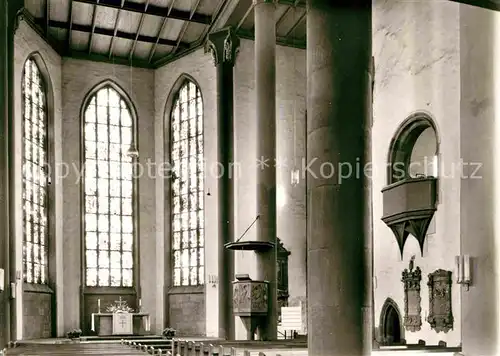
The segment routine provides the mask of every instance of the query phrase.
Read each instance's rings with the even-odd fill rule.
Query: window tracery
[[[195,286],[204,284],[204,155],[203,132],[203,107],[200,89],[192,82],[187,80],[181,87],[174,101],[170,121],[171,147],[170,154],[172,166],[171,192],[172,212],[171,220],[172,224],[173,281],[174,286]]]

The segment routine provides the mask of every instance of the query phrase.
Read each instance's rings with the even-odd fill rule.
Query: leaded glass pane
[[[86,169],[84,177],[86,212],[84,225],[86,236],[86,248],[96,263],[89,265],[87,260],[86,281],[87,286],[98,286],[129,287],[133,285],[133,254],[134,226],[133,213],[134,180],[132,168],[132,159],[126,155],[133,133],[134,128],[130,109],[119,93],[109,85],[101,89],[92,96],[84,113],[84,161]]]
[[[95,268],[87,268],[86,273],[86,285],[89,286],[97,286],[97,269]]]
[[[122,269],[122,286],[127,287],[128,287],[132,286],[133,282],[132,269]]]
[[[131,234],[123,234],[122,237],[122,247],[123,251],[132,251],[133,245],[133,235]]]
[[[86,264],[87,268],[96,268],[97,266],[97,252],[94,250],[87,250],[86,253]]]
[[[111,250],[120,251],[121,247],[122,239],[122,235],[118,233],[112,233],[111,235],[110,233],[110,237],[111,247],[110,245]]]
[[[86,235],[86,249],[89,250],[96,250],[97,248],[97,237],[96,233],[92,232],[88,232]]]
[[[98,286],[108,286],[110,285],[109,276],[109,269],[106,269],[102,268],[98,270]]]
[[[173,279],[174,285],[179,286],[181,283],[180,274],[180,269],[178,268],[174,268],[173,271]]]
[[[112,268],[110,271],[110,276],[111,278],[110,285],[113,286],[119,287],[121,284],[121,269],[119,268]],[[120,267],[119,264],[118,267]]]
[[[29,283],[35,283],[42,284],[47,283],[47,277],[48,230],[41,225],[48,221],[48,210],[46,206],[48,190],[48,176],[45,170],[49,168],[47,157],[47,131],[46,114],[47,108],[45,90],[45,82],[36,63],[33,59],[28,59],[25,64],[22,85],[23,133],[23,160],[22,164],[23,184],[22,194],[23,204],[23,256],[24,280]]]
[[[170,157],[173,168],[171,188],[172,196],[172,245],[174,265],[173,274],[174,285],[200,285],[204,283],[204,279],[199,272],[203,265],[203,260],[200,256],[203,252],[203,227],[200,223],[199,215],[203,214],[203,116],[201,94],[196,85],[190,81],[186,81],[179,91],[178,95],[173,105],[170,130],[171,148]]]

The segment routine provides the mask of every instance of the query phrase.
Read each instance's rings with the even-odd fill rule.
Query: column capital
[[[232,27],[227,27],[220,30],[218,30],[209,34],[205,46],[205,53],[209,51],[212,56],[213,61],[216,66],[222,63],[230,63],[232,67],[235,63],[235,59],[239,49],[240,41],[239,37],[237,36]]]

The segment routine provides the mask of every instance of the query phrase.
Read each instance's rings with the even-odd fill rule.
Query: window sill
[[[43,284],[23,283],[23,292],[34,293],[53,294],[54,292],[48,285],[44,284]]]
[[[172,287],[168,290],[167,294],[171,295],[174,294],[203,294],[205,291],[205,287],[206,286],[203,285],[199,286],[178,286]]]

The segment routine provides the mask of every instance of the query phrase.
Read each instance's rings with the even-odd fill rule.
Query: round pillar
[[[236,57],[240,42],[232,28],[228,27],[208,34],[207,48],[211,53],[217,73],[217,113],[218,161],[221,165],[224,173],[219,178],[218,206],[219,210],[218,239],[218,271],[219,283],[218,287],[219,331],[219,338],[230,340],[234,339],[234,319],[232,313],[232,287],[231,283],[234,272],[234,259],[231,252],[225,249],[225,244],[234,241],[234,174],[232,170],[234,166],[234,129],[233,106],[233,88],[234,84],[233,71]]]
[[[276,7],[274,0],[254,0],[255,30],[255,79],[256,101],[257,139],[257,206],[259,218],[257,228],[257,240],[275,243],[275,247],[269,251],[257,253],[257,267],[256,280],[269,281],[269,306],[267,320],[259,330],[261,339],[266,340],[277,340],[277,300],[276,277],[276,172],[275,164],[276,152],[276,27],[275,13]]]
[[[307,0],[307,161],[303,166],[307,179],[307,240],[308,335],[308,354],[316,356],[344,355],[348,356],[363,355],[365,351],[365,327],[368,281],[370,259],[365,250],[369,238],[365,224],[369,203],[366,198],[365,189],[366,176],[365,171],[366,153],[365,130],[369,124],[371,101],[370,65],[371,61],[371,0],[354,1]]]

